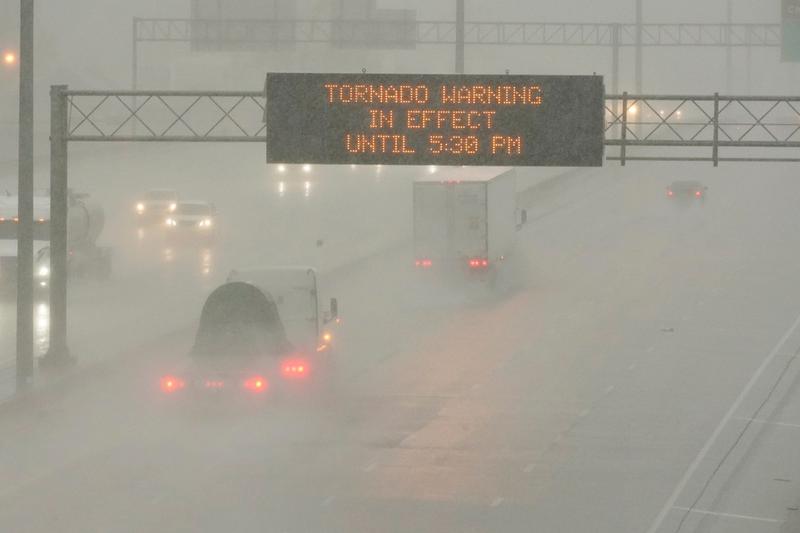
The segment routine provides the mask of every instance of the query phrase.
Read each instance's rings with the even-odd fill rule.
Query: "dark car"
[[[679,181],[675,181],[667,187],[667,197],[672,199],[681,200],[704,200],[707,193],[708,187],[695,180],[683,180]]]

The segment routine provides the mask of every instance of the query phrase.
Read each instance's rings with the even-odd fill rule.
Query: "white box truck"
[[[454,167],[441,170],[415,181],[413,185],[413,225],[415,264],[419,270],[446,273],[463,273],[484,279],[513,253],[517,231],[525,221],[526,213],[516,207],[516,176],[514,168],[496,167]]]

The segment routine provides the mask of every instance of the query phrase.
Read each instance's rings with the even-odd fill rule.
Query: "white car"
[[[210,238],[214,236],[216,228],[216,209],[213,203],[202,201],[179,201],[175,210],[166,218],[164,223],[169,236],[178,237],[184,236],[191,237]]]
[[[136,202],[135,207],[135,212],[139,221],[144,222],[160,222],[166,216],[174,212],[178,204],[178,193],[170,189],[153,189],[144,193],[143,197]]]

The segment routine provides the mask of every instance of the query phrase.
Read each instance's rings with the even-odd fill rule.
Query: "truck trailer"
[[[452,167],[418,179],[413,183],[413,226],[415,265],[421,271],[437,272],[450,276],[462,274],[483,279],[492,279],[502,263],[513,254],[517,232],[526,219],[526,212],[517,208],[516,195],[516,174],[514,168],[488,167]]]

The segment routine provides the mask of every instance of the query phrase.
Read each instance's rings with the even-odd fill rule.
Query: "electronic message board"
[[[604,139],[604,92],[602,76],[469,75],[335,74],[314,74],[268,73],[267,78],[267,163],[447,165],[538,166],[602,166]]]

